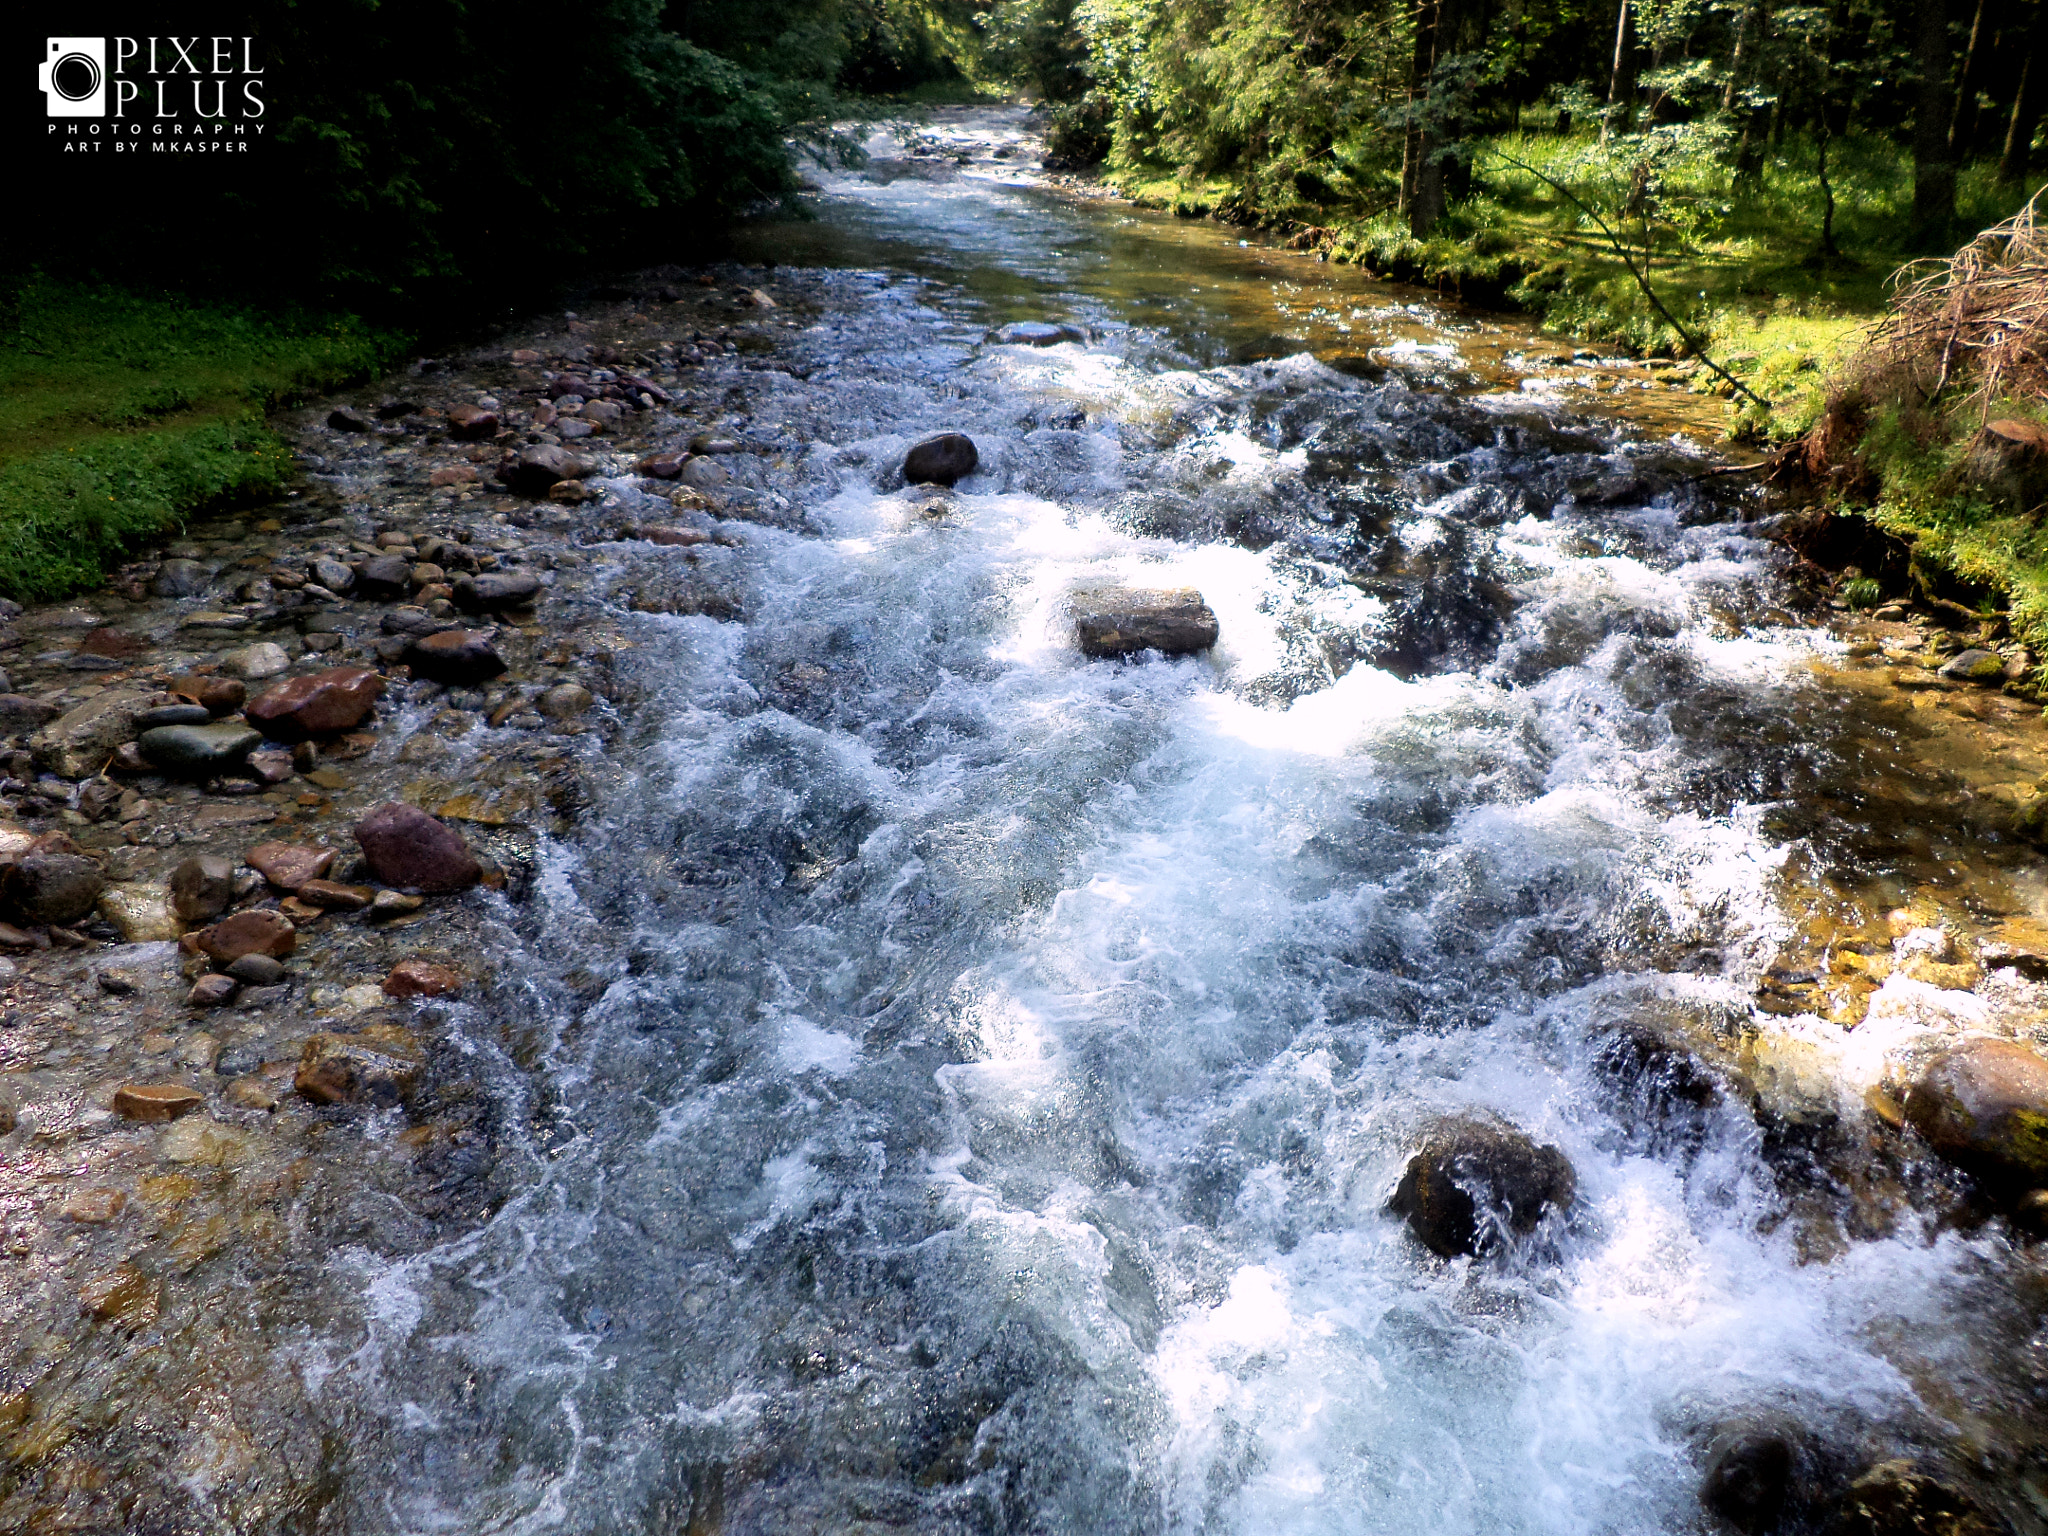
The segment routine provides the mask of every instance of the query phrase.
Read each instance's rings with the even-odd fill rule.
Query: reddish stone
[[[125,1118],[148,1123],[159,1123],[175,1119],[198,1108],[204,1101],[202,1095],[188,1086],[180,1084],[127,1084],[116,1090],[113,1103],[116,1112]]]
[[[77,648],[77,654],[115,660],[130,660],[143,654],[150,648],[146,640],[116,628],[98,628],[86,634]]]
[[[445,824],[416,807],[394,802],[376,808],[355,827],[354,834],[375,877],[383,884],[405,890],[432,893],[458,892],[476,884],[482,875],[481,867],[460,836]]]
[[[173,694],[204,706],[215,716],[222,716],[240,708],[248,697],[246,684],[241,679],[192,674],[173,679],[169,689]]]
[[[223,965],[249,954],[264,954],[281,957],[292,952],[296,942],[296,928],[285,915],[274,910],[256,909],[236,913],[195,934],[188,935],[186,942]]]
[[[282,741],[298,741],[307,737],[349,730],[368,716],[385,683],[380,673],[364,668],[338,667],[276,683],[249,703],[243,714],[265,736]]]
[[[429,477],[429,485],[437,487],[478,483],[480,479],[479,472],[472,466],[454,466],[433,470]]]
[[[632,466],[635,473],[661,479],[677,479],[688,455],[675,452],[662,452],[642,458]]]
[[[473,439],[488,438],[496,433],[501,422],[497,413],[474,404],[463,404],[453,408],[447,413],[452,435],[460,438]]]
[[[417,958],[408,958],[394,966],[382,984],[385,995],[401,999],[447,996],[459,993],[463,984],[463,976],[452,968]]]
[[[369,906],[377,893],[370,888],[316,878],[301,885],[296,893],[299,900],[316,908],[342,910],[360,910]]]
[[[665,525],[641,525],[630,531],[633,537],[664,546],[691,546],[709,542],[712,536],[699,530]]]
[[[280,841],[272,841],[253,847],[245,856],[245,862],[278,889],[296,892],[309,881],[323,878],[335,862],[337,850],[288,844]]]

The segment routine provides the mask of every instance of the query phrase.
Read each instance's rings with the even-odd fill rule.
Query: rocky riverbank
[[[315,1519],[335,1455],[304,1398],[323,1368],[300,1355],[331,1302],[308,1276],[357,1247],[388,1256],[448,1238],[502,1203],[536,1148],[519,1051],[472,1002],[508,986],[495,964],[509,950],[539,840],[573,826],[630,702],[613,675],[627,612],[738,612],[715,572],[755,519],[787,520],[789,504],[759,489],[761,445],[724,433],[726,391],[789,320],[752,274],[725,277],[654,275],[628,301],[457,360],[428,360],[355,400],[327,402],[291,422],[305,479],[284,501],[202,524],[85,600],[5,615],[5,782],[0,784],[0,1102],[7,1352],[0,1366],[0,1527],[25,1530],[266,1529]],[[663,553],[663,579],[613,605],[618,540]]]

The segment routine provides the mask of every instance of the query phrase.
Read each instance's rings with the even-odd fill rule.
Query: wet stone
[[[1905,1118],[1938,1154],[1996,1183],[2026,1187],[2048,1184],[2048,1060],[2014,1041],[1975,1038],[1936,1056],[1908,1088],[1904,1103]]]
[[[177,1119],[199,1108],[204,1103],[204,1096],[188,1085],[174,1083],[126,1084],[116,1091],[112,1106],[123,1118],[145,1123],[161,1123]]]
[[[245,716],[259,731],[274,740],[291,742],[352,729],[370,714],[385,685],[381,675],[367,668],[339,667],[289,679],[272,686],[246,705]]]
[[[1939,667],[1939,675],[1952,680],[1990,684],[2005,682],[2006,658],[1995,652],[1979,649],[1969,649],[1958,654]]]
[[[300,901],[318,909],[344,911],[355,911],[369,908],[377,892],[368,887],[347,884],[321,879],[307,880],[296,892]]]
[[[1116,587],[1078,591],[1071,598],[1078,646],[1085,655],[1098,658],[1120,657],[1150,649],[1172,656],[1201,651],[1215,644],[1220,630],[1214,613],[1195,589],[1156,589]]]
[[[454,601],[459,607],[472,612],[484,612],[531,605],[543,590],[539,576],[529,572],[488,572],[473,576],[463,576],[454,585]]]
[[[975,443],[963,433],[945,433],[919,442],[907,452],[903,465],[904,479],[910,483],[925,483],[950,486],[975,472],[979,465],[979,455]]]
[[[11,735],[33,730],[58,716],[58,707],[43,700],[15,693],[0,693],[0,734]]]
[[[253,952],[281,958],[296,946],[296,928],[281,912],[267,909],[255,909],[234,914],[188,938],[187,942],[217,963],[226,964]]]
[[[454,629],[410,641],[403,647],[402,658],[416,676],[443,683],[463,685],[484,682],[507,671],[507,665],[494,647],[492,633],[485,631]]]
[[[276,642],[261,642],[227,653],[221,660],[222,669],[234,677],[251,681],[265,680],[285,672],[290,667],[290,657]]]
[[[80,1288],[79,1297],[82,1310],[96,1318],[125,1328],[141,1328],[156,1320],[160,1309],[160,1292],[156,1282],[132,1265],[122,1264],[89,1280]]]
[[[581,480],[592,467],[585,461],[557,445],[533,445],[508,456],[499,466],[499,476],[514,493],[531,497],[544,496],[552,485],[569,480]]]
[[[72,1222],[90,1225],[103,1225],[116,1221],[127,1205],[127,1194],[117,1188],[103,1186],[78,1191],[67,1198],[60,1209],[60,1215]]]
[[[151,592],[159,598],[178,599],[196,595],[204,590],[210,580],[210,574],[202,564],[188,559],[168,559],[161,564],[150,585]]]
[[[311,561],[306,569],[312,582],[336,594],[345,593],[351,589],[355,580],[355,574],[352,568],[345,563],[335,559],[323,557]]]
[[[238,990],[238,984],[231,976],[215,974],[200,977],[190,990],[186,998],[186,1006],[204,1009],[223,1007],[233,1000]]]
[[[356,572],[356,589],[363,597],[374,600],[390,600],[406,595],[410,589],[410,563],[404,556],[393,554],[366,559]]]
[[[179,703],[145,710],[136,717],[135,726],[140,731],[175,725],[205,725],[213,718],[211,712],[202,705],[194,703]]]
[[[381,1107],[394,1104],[409,1096],[421,1070],[416,1055],[393,1038],[395,1031],[361,1035],[317,1034],[306,1040],[293,1085],[300,1094],[321,1103],[365,1103]]]
[[[285,966],[273,956],[260,953],[248,953],[237,958],[226,966],[226,974],[238,981],[254,986],[264,987],[278,985],[287,974]]]
[[[172,772],[194,776],[217,774],[239,765],[251,749],[259,745],[263,737],[255,730],[239,722],[224,721],[209,725],[181,725],[157,727],[143,733],[137,740],[143,756],[154,766]]]
[[[1570,1206],[1576,1183],[1570,1164],[1558,1147],[1539,1145],[1517,1129],[1485,1119],[1458,1117],[1438,1122],[1426,1135],[1389,1204],[1427,1248],[1442,1257],[1484,1253],[1497,1246],[1504,1234],[1522,1238],[1532,1234],[1545,1213]]]
[[[171,912],[182,922],[189,924],[209,922],[225,910],[233,896],[233,868],[225,858],[213,855],[194,855],[183,860],[174,868],[168,882]]]
[[[248,696],[246,684],[241,679],[198,674],[192,674],[175,678],[169,687],[173,694],[205,708],[211,716],[218,717],[230,714],[241,708]]]
[[[31,922],[65,924],[80,920],[93,911],[105,886],[105,877],[98,863],[80,853],[33,848],[11,864],[0,867],[0,899],[11,916]]]
[[[321,879],[331,868],[337,856],[336,850],[273,841],[257,845],[245,854],[244,861],[276,889],[297,892],[307,881]]]
[[[464,890],[476,884],[482,875],[481,867],[458,833],[442,822],[415,807],[394,802],[380,806],[354,828],[354,835],[374,876],[384,884],[411,892],[442,893]]]
[[[453,968],[415,957],[402,960],[392,968],[382,983],[382,991],[389,997],[400,999],[449,996],[459,993],[463,985],[463,976]]]

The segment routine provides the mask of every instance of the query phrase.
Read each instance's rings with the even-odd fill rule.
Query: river
[[[609,545],[599,581],[632,633],[633,710],[581,834],[549,843],[487,1018],[517,1043],[529,1174],[480,1229],[398,1261],[359,1249],[342,1269],[363,1321],[287,1351],[348,1447],[333,1528],[369,1532],[1651,1533],[1708,1530],[1697,1496],[1707,1442],[1729,1424],[1796,1421],[1858,1466],[1886,1454],[1929,1460],[2030,1529],[2027,1266],[1995,1225],[1917,1219],[1899,1198],[1863,1222],[1836,1144],[1861,1145],[1857,1084],[1809,1144],[1725,1074],[1691,1098],[1618,1060],[1616,1040],[1691,1039],[1716,1075],[1762,1030],[1814,1038],[1835,1026],[1754,1013],[1759,979],[1792,932],[1783,883],[1802,843],[1772,817],[1848,734],[1814,682],[1845,646],[1795,608],[1785,557],[1705,475],[1714,404],[1532,333],[1242,236],[1042,185],[1021,113],[947,113],[909,149],[878,136],[867,168],[817,173],[816,219],[742,237],[782,331],[726,361],[725,432],[765,445],[747,539],[709,564],[725,608],[653,603],[681,551]],[[1386,1208],[1427,1122],[1467,1111],[1497,1115],[1570,1159],[1577,1199],[1505,1254],[1445,1262]],[[1201,589],[1222,639],[1198,658],[1085,661],[1064,628],[1065,595],[1105,579]],[[907,494],[893,466],[934,431],[970,433],[982,468],[943,497]],[[1005,344],[998,328],[1027,319],[1074,328],[1059,346]]]

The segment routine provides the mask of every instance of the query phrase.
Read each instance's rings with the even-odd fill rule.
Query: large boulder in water
[[[1904,1104],[1905,1118],[1941,1156],[1995,1182],[2027,1186],[2048,1185],[2048,1060],[2014,1041],[1975,1038],[1937,1055],[1909,1087]]]
[[[907,452],[903,466],[904,479],[910,483],[928,483],[950,486],[976,471],[979,461],[978,449],[970,438],[961,433],[945,433],[919,442]]]
[[[1901,1459],[1873,1465],[1853,1482],[1841,1498],[1827,1532],[1829,1536],[2003,1536],[2007,1528],[1964,1491]]]
[[[1075,620],[1077,645],[1088,657],[1117,657],[1151,649],[1168,655],[1192,653],[1214,645],[1220,633],[1217,618],[1197,590],[1117,587],[1075,592],[1070,601]]]
[[[1568,1208],[1575,1193],[1575,1175],[1563,1152],[1555,1146],[1541,1146],[1516,1128],[1488,1119],[1461,1116],[1442,1119],[1429,1129],[1389,1203],[1389,1209],[1404,1217],[1418,1239],[1439,1256],[1476,1255],[1496,1246],[1503,1232],[1524,1237],[1534,1231],[1546,1210]]]
[[[1821,1464],[1812,1441],[1795,1423],[1745,1420],[1721,1426],[1707,1445],[1699,1497],[1704,1508],[1730,1528],[1747,1536],[1808,1528],[1827,1502],[1832,1477]]]

